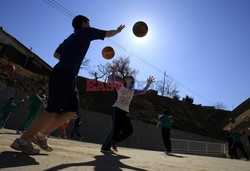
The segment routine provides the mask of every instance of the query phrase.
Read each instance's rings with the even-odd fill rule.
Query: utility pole
[[[162,96],[164,96],[165,92],[165,83],[166,71],[164,71],[164,78],[163,83]]]
[[[24,67],[26,70],[27,63],[29,59],[31,52],[32,54],[31,50],[32,52],[32,47],[31,47],[28,52],[26,58],[25,65],[24,63]]]

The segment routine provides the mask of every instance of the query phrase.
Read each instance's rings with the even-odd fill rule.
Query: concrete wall
[[[161,130],[154,125],[145,123],[137,120],[132,120],[134,131],[133,135],[120,144],[120,146],[153,150],[158,150],[162,151],[164,149],[161,136]],[[86,110],[81,110],[82,120],[81,128],[80,132],[84,137],[84,141],[97,143],[102,144],[107,137],[111,129],[112,124],[111,119],[111,115],[108,115]],[[18,129],[21,125],[27,116],[28,112],[27,108],[29,104],[27,100],[23,105],[13,112],[12,116],[6,125],[6,128],[14,129]],[[203,136],[177,130],[173,130],[172,138],[179,139],[192,140],[201,141],[218,142],[222,142],[222,141],[210,138]],[[0,105],[6,102],[9,98],[13,96],[17,99],[26,97],[26,94],[12,88],[6,87],[0,84]],[[68,137],[73,126],[73,121],[71,121],[69,125],[68,132]],[[178,141],[178,145],[177,142],[173,144],[174,147],[182,144]],[[57,129],[52,135],[56,135],[60,132]],[[75,139],[79,139],[77,136]],[[197,143],[197,148],[199,146]],[[199,148],[203,148],[202,146]]]

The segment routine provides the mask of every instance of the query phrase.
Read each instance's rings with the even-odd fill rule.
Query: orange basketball
[[[229,120],[230,123],[234,124],[235,123],[235,119],[231,118]]]
[[[135,36],[139,37],[143,37],[147,34],[148,30],[148,27],[146,23],[142,21],[138,21],[140,22],[136,22],[133,27],[133,32]]]
[[[4,73],[6,74],[10,74],[14,72],[15,70],[15,66],[13,65],[8,64],[10,65],[5,66],[3,70]]]
[[[244,122],[248,122],[249,120],[249,116],[245,116],[247,115],[243,116],[242,118]]]
[[[106,59],[112,59],[114,57],[115,53],[114,49],[112,47],[108,46],[104,48],[103,48],[102,52],[102,56]]]

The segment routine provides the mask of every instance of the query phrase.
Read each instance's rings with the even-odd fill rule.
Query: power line
[[[163,71],[157,67],[148,62],[144,59],[134,53],[135,52],[129,51],[123,46],[117,42],[111,39],[111,38],[107,40],[112,43],[121,49],[133,56],[139,59],[146,64],[155,70],[164,75],[164,78],[170,77],[171,78],[178,84],[185,88],[197,96],[203,99],[212,104],[216,104],[215,103],[208,99],[198,93],[197,93],[187,86],[183,84],[171,76],[167,74],[164,74],[164,72],[165,71]],[[77,15],[76,13],[78,13],[77,11],[71,8],[72,9],[70,10],[68,9],[64,6],[66,6],[69,8],[70,8],[69,6],[62,2],[57,2],[54,0],[43,0],[44,2],[53,8],[65,15],[71,19],[73,19],[73,17]],[[75,12],[74,14],[71,10],[72,10]],[[94,25],[93,22],[92,25]]]
[[[70,15],[73,17],[77,15],[76,14],[72,12],[56,1],[54,0],[47,0],[50,1],[52,3],[53,3],[58,6],[59,6]]]
[[[42,1],[44,2],[51,7],[55,9],[69,18],[72,19],[73,16],[65,11],[63,10],[59,7],[55,5],[48,0],[47,1],[45,0]]]

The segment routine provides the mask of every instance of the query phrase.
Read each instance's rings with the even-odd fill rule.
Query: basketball
[[[175,117],[173,116],[169,116],[169,119],[173,122],[175,122]]]
[[[114,49],[112,47],[108,46],[104,48],[103,48],[102,52],[102,56],[106,59],[112,59],[114,57],[115,53]]]
[[[248,122],[249,120],[249,116],[245,116],[247,115],[243,116],[242,118],[244,122]]]
[[[231,118],[229,120],[230,123],[234,124],[235,123],[235,119]]]
[[[148,27],[146,23],[142,21],[138,21],[140,22],[136,22],[133,27],[133,32],[135,36],[139,37],[143,37],[147,34],[148,30]]]
[[[3,70],[4,73],[7,74],[11,74],[15,71],[15,67],[16,66],[12,65],[8,64],[10,65],[6,65]]]

